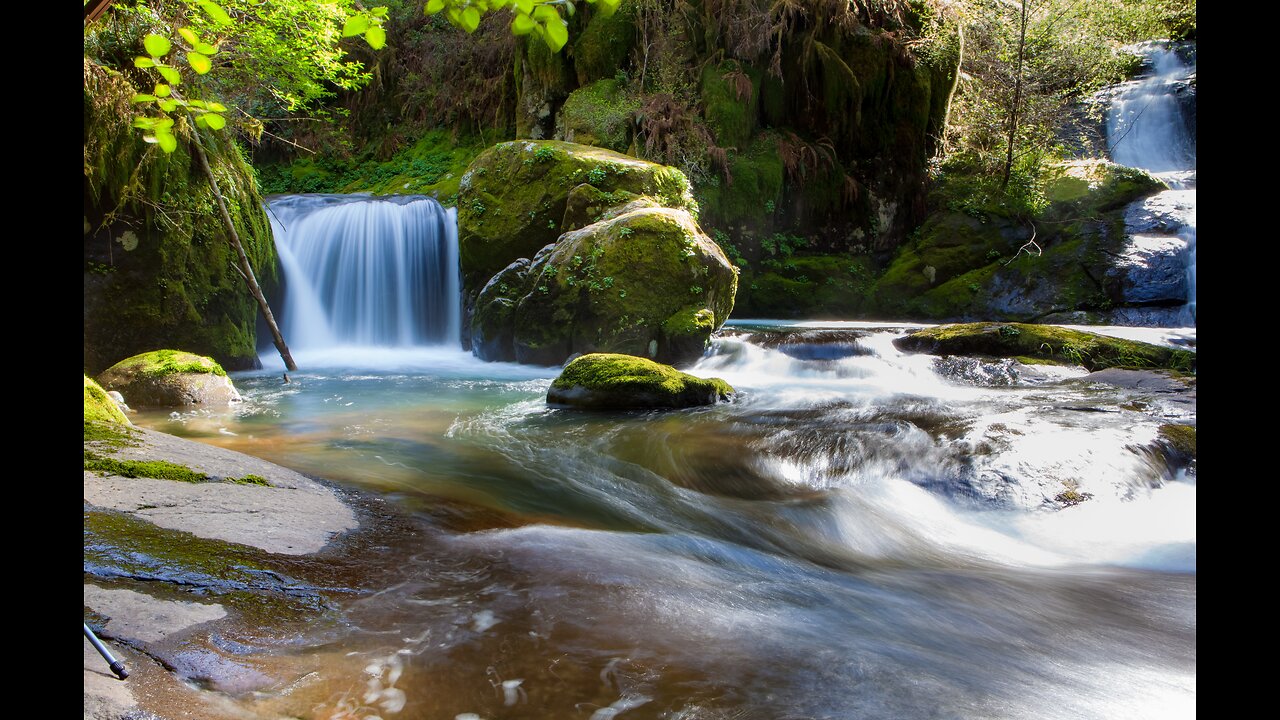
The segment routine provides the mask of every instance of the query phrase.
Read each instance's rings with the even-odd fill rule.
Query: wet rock
[[[120,392],[126,400],[136,406],[167,407],[180,407],[194,405],[222,405],[241,401],[241,397],[221,366],[211,358],[175,350],[158,350],[133,356],[117,363],[99,375],[97,379],[103,388]]]
[[[680,408],[714,404],[731,399],[735,391],[729,384],[717,378],[702,379],[646,359],[626,355],[597,353],[581,356],[567,365],[548,391],[547,404],[596,409]]]

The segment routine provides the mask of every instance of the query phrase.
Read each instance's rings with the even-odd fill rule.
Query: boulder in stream
[[[682,408],[713,404],[731,399],[735,391],[729,384],[718,378],[703,379],[647,359],[628,355],[597,353],[578,357],[567,365],[549,389],[547,399],[549,404],[597,410],[663,408]]]
[[[1162,368],[1191,371],[1196,368],[1196,356],[1194,352],[1049,325],[981,322],[975,323],[943,325],[925,329],[893,341],[899,349],[910,352],[922,352],[935,355],[967,355],[1028,358],[1083,366],[1091,371],[1114,367]]]
[[[104,388],[120,392],[134,406],[166,407],[178,407],[194,405],[221,405],[241,401],[241,397],[222,367],[211,358],[176,350],[157,350],[136,355],[116,363],[98,376],[98,383]]]

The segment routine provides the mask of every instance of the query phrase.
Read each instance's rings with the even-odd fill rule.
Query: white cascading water
[[[1107,119],[1108,145],[1112,159],[1119,164],[1148,170],[1169,185],[1171,190],[1135,203],[1126,217],[1135,254],[1158,252],[1161,245],[1176,242],[1184,245],[1186,301],[1178,320],[1194,327],[1196,311],[1196,173],[1195,127],[1189,127],[1179,106],[1178,92],[1194,81],[1196,67],[1183,62],[1176,51],[1163,43],[1147,43],[1135,48],[1154,68],[1149,74],[1118,87],[1113,97]]]
[[[456,210],[444,208],[432,198],[416,196],[376,198],[355,196],[296,195],[272,198],[267,205],[286,284],[282,329],[290,344],[303,352],[343,347],[411,348],[432,345],[458,346],[460,331],[460,296]]]

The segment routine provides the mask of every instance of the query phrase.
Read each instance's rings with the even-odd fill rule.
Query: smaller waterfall
[[[1133,242],[1129,254],[1135,256],[1150,255],[1152,247],[1171,240],[1182,246],[1181,257],[1186,293],[1179,321],[1192,326],[1196,321],[1196,158],[1195,126],[1190,127],[1180,107],[1180,93],[1194,93],[1195,64],[1185,64],[1176,50],[1163,43],[1148,43],[1135,48],[1153,66],[1151,73],[1116,88],[1107,118],[1107,136],[1112,159],[1117,163],[1150,171],[1169,185],[1172,190],[1134,204],[1146,203],[1146,209],[1132,209],[1127,215],[1128,230]],[[1162,216],[1158,221],[1152,222],[1152,216]],[[1133,218],[1143,219],[1135,224]]]
[[[267,204],[286,284],[282,329],[293,345],[303,350],[343,346],[410,347],[428,345],[458,345],[460,333],[460,296],[456,210],[443,208],[436,200],[421,196],[387,197],[301,195],[272,198]]]

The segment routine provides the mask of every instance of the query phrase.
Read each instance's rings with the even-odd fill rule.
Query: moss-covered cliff
[[[210,186],[188,148],[190,129],[180,126],[178,150],[168,155],[144,141],[131,124],[136,112],[130,98],[139,91],[128,77],[84,59],[84,366],[94,373],[121,359],[157,347],[178,346],[213,357],[232,370],[255,365],[257,308],[235,266],[235,255],[216,210]],[[222,133],[203,136],[209,159],[243,243],[260,281],[268,288],[277,281],[276,255],[254,172],[236,144]]]

